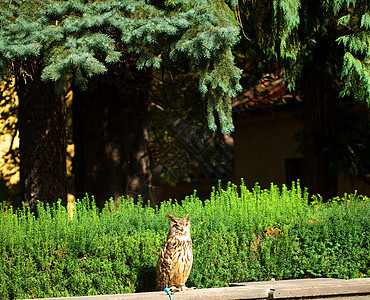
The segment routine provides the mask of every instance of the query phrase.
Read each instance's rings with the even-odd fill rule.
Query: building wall
[[[356,180],[351,180],[346,176],[342,173],[340,173],[338,179],[338,195],[343,197],[344,193],[350,194],[354,192],[356,190],[358,195],[365,195],[369,197],[370,197],[370,185],[365,183],[364,181]]]
[[[233,178],[234,182],[239,183],[242,177],[247,187],[252,188],[257,181],[262,188],[269,188],[272,182],[280,186],[285,183],[290,188],[291,181],[304,177],[297,174],[301,173],[303,176],[303,156],[297,151],[298,145],[295,135],[303,129],[303,123],[300,118],[301,110],[293,112],[282,111],[276,112],[272,112],[268,111],[262,114],[250,116],[246,116],[238,120],[235,125],[234,140],[234,153]],[[370,196],[370,185],[359,180],[351,181],[343,174],[339,174],[338,179],[338,195],[341,196],[345,193],[353,193],[356,189],[358,194]],[[305,185],[301,178],[301,186]]]
[[[303,174],[303,156],[297,149],[299,145],[295,136],[303,130],[302,111],[300,109],[293,111],[281,111],[275,112],[266,110],[262,113],[243,117],[235,121],[235,131],[232,136],[234,143],[233,174],[232,182],[239,184],[242,177],[246,185],[251,190],[257,181],[262,188],[269,188],[271,183],[279,185],[285,184],[290,187],[291,181],[300,178],[301,186],[304,187]],[[157,188],[151,199],[157,199],[152,203],[157,204],[162,200],[175,199],[181,201],[187,195],[191,195],[196,188],[197,194],[203,199],[208,198],[213,186],[217,186],[217,183],[205,183],[203,184],[186,184],[173,187],[166,186]],[[357,190],[358,194],[370,196],[370,186],[361,181],[351,181],[341,173],[338,177],[338,195],[342,197],[344,193],[352,193]]]
[[[257,181],[262,188],[269,188],[271,182],[279,185],[286,183],[286,179],[289,174],[286,174],[286,159],[297,158],[302,158],[302,155],[297,152],[298,143],[295,139],[294,136],[303,129],[303,123],[298,118],[299,112],[294,113],[283,111],[281,112],[269,112],[258,115],[246,116],[236,122],[234,137],[234,181],[239,182],[242,177],[248,187],[253,187]]]

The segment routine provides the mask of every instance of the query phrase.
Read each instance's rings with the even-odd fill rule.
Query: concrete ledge
[[[285,299],[289,300],[294,299],[313,299],[318,300],[322,299],[355,300],[370,300],[370,278],[354,279],[347,280],[337,279],[320,278],[318,279],[305,279],[277,281],[259,282],[235,283],[230,284],[230,287],[192,290],[176,293],[172,297],[173,300],[208,299],[244,299],[248,300],[261,299]],[[128,294],[78,297],[58,298],[49,298],[49,300],[127,300],[125,299],[137,300],[141,299],[168,300],[169,296],[164,292],[153,292]]]
[[[252,288],[258,288],[265,287],[266,289],[270,289],[270,299],[298,299],[303,298],[308,299],[312,298],[327,297],[343,298],[345,296],[357,296],[361,295],[366,296],[370,299],[370,278],[354,279],[348,280],[324,278],[320,278],[316,279],[309,279],[291,280],[250,283],[239,283],[231,284],[231,286],[242,286]]]

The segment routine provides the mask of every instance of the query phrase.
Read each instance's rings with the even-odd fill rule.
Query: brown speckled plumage
[[[190,273],[193,260],[192,247],[192,243],[190,235],[190,213],[185,218],[181,219],[171,215],[167,215],[171,220],[169,232],[166,243],[162,250],[161,250],[156,270],[157,276],[157,290],[163,290],[168,284],[168,288],[176,288],[180,290],[186,290],[185,283]]]

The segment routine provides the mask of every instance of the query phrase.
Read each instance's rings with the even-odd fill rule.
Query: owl
[[[164,290],[167,284],[171,292],[186,290],[185,283],[189,275],[193,263],[192,244],[190,233],[190,223],[189,219],[191,214],[189,214],[184,218],[177,218],[169,214],[166,217],[170,218],[170,226],[166,244],[161,251],[159,257],[156,269],[157,277],[157,290]]]

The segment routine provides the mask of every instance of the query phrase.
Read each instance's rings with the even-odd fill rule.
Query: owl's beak
[[[184,226],[181,226],[180,229],[181,232],[184,232]]]

